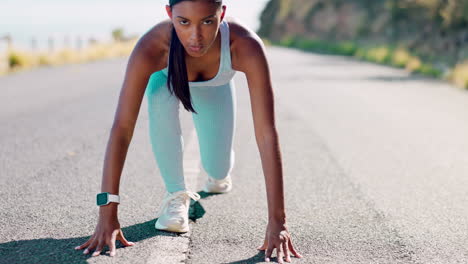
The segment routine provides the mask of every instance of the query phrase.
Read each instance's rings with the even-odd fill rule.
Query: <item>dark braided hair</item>
[[[177,35],[174,27],[172,28],[169,58],[168,72],[167,85],[171,94],[175,94],[179,99],[182,103],[184,107],[187,111],[193,112],[197,114],[192,105],[190,92],[189,88],[188,77],[186,66],[185,57],[185,52],[184,48],[179,39]],[[169,5],[171,8],[175,5],[181,2],[186,1],[195,1],[193,0],[169,0]],[[222,0],[211,0],[211,1],[220,5],[222,4]]]

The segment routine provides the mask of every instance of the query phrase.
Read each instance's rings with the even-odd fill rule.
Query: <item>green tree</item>
[[[122,28],[117,28],[112,31],[112,37],[114,41],[119,42],[123,40],[124,38],[124,33]]]

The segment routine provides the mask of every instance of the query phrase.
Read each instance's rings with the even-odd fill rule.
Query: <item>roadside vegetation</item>
[[[270,0],[261,14],[261,25],[257,33],[263,38],[269,40],[271,44],[297,48],[308,51],[351,56],[368,61],[403,68],[413,73],[439,78],[450,81],[460,87],[468,89],[468,0],[462,0],[351,0],[347,1],[337,0]]]
[[[458,86],[468,89],[468,60],[458,64],[453,68],[446,68],[443,70],[430,63],[426,62],[417,55],[412,53],[407,48],[388,45],[368,46],[349,41],[344,41],[340,43],[329,43],[325,41],[308,39],[297,37],[285,37],[281,41],[275,42],[268,40],[266,42],[273,45],[296,48],[306,51],[328,54],[351,56],[367,61],[402,68],[410,72],[432,77],[446,80],[452,82]]]
[[[128,56],[131,52],[136,44],[138,38],[136,37],[125,38],[121,29],[117,29],[112,32],[113,39],[109,42],[99,42],[95,41],[80,49],[64,48],[51,51],[37,51],[37,52],[10,47],[3,56],[0,56],[0,63],[2,63],[2,67],[0,67],[0,75],[5,75],[34,68],[46,66],[57,66],[67,64],[71,64],[89,62],[103,59]]]

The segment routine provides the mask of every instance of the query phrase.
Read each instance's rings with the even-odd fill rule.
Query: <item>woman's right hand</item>
[[[90,239],[83,244],[74,248],[78,250],[86,248],[82,254],[87,254],[91,252],[95,247],[96,249],[92,255],[93,256],[98,256],[107,244],[109,247],[110,256],[115,256],[116,252],[116,248],[115,243],[117,239],[125,246],[132,246],[136,243],[127,241],[123,234],[123,232],[120,228],[120,225],[117,216],[117,204],[111,203],[108,205],[100,207],[98,224],[97,225],[94,234],[90,238]]]

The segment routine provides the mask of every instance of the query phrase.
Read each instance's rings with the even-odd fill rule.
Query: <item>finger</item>
[[[111,257],[115,256],[116,252],[116,244],[115,246],[116,239],[118,232],[113,232],[113,233],[109,242],[109,253]]]
[[[263,245],[257,248],[259,250],[266,250],[267,246],[268,246],[267,233],[266,231],[265,233]]]
[[[87,254],[96,247],[97,243],[97,239],[94,239],[88,247],[84,250],[83,254]]]
[[[117,236],[117,238],[120,242],[121,241],[124,246],[132,246],[136,244],[133,242],[131,242],[127,241],[123,234],[123,233],[120,229]]]
[[[267,247],[266,253],[265,251],[265,260],[266,262],[270,262],[270,260],[272,253],[273,249],[273,245],[272,247],[271,244]]]
[[[292,239],[290,238],[288,242],[289,248],[295,257],[300,258],[304,257],[303,256],[297,252],[292,243]]]
[[[282,247],[283,249],[283,245],[282,244],[284,243],[280,243],[280,245],[278,245],[276,249],[277,255],[277,259],[278,263],[283,263],[283,254],[284,256],[283,252]]]
[[[262,246],[258,247],[257,250],[265,250],[267,248],[268,244],[267,240],[265,240]]]
[[[284,231],[283,231],[281,232],[280,233],[280,237],[279,235],[280,242],[278,242],[278,244],[276,248],[277,255],[277,259],[278,263],[283,263],[284,253],[285,255],[284,247],[287,241],[288,235],[288,233]]]
[[[79,246],[75,247],[75,251],[76,250],[82,249],[86,247],[90,244],[93,239],[93,237],[91,237],[91,238],[86,241],[86,242]]]
[[[289,249],[288,248],[288,244],[289,240],[287,241],[282,244],[283,246],[283,250],[285,258],[286,263],[287,262],[291,262],[290,253]]]
[[[97,246],[95,251],[94,251],[92,255],[93,257],[96,256],[100,255],[101,252],[103,247],[103,242],[99,242],[98,246]]]

